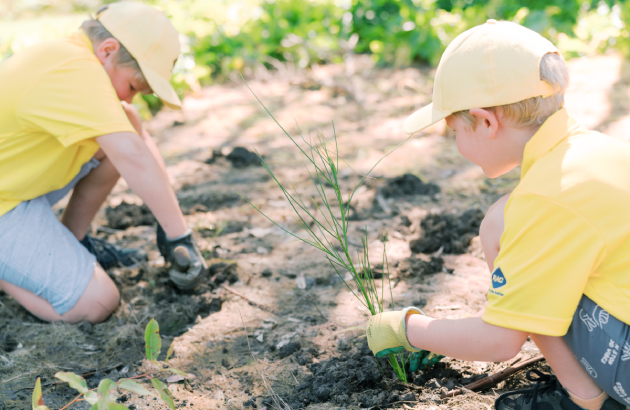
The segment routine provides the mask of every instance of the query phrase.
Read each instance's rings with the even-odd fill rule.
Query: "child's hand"
[[[138,134],[142,137],[142,120],[140,115],[137,109],[133,105],[128,103],[124,101],[121,101],[124,110],[130,122]]]
[[[178,288],[183,289],[190,289],[196,286],[200,279],[202,272],[207,269],[207,265],[197,245],[192,236],[191,230],[183,236],[173,239],[169,239],[160,224],[158,222],[157,229],[157,243],[159,251],[165,259],[165,261],[170,263],[169,276]]]
[[[432,366],[444,357],[427,351],[415,348],[409,343],[406,334],[405,321],[406,315],[417,314],[424,314],[420,310],[414,307],[408,307],[401,311],[387,312],[378,314],[371,317],[368,323],[367,330],[368,345],[376,357],[386,357],[393,353],[399,353],[405,350],[413,352],[409,358],[411,371],[415,371]]]
[[[407,314],[423,314],[420,310],[414,307],[409,307],[400,311],[386,312],[375,315],[370,318],[367,327],[367,332],[368,344],[373,353],[378,357],[383,357],[393,353],[399,352],[405,349],[412,352],[419,352],[420,350],[410,345],[407,339],[405,324],[405,318]]]

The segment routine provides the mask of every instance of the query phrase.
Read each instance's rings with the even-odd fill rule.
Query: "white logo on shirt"
[[[627,343],[629,342],[624,342],[622,354],[621,359],[621,361],[625,361],[630,360],[630,344]]]
[[[621,383],[617,382],[616,383],[614,387],[614,391],[627,403],[630,404],[630,398],[625,391],[622,386]]]
[[[588,328],[589,332],[591,332],[597,327],[603,328],[604,325],[608,323],[609,319],[609,313],[598,306],[595,306],[591,317],[584,309],[580,309],[579,316],[580,318]],[[597,309],[600,309],[599,314],[597,314]]]
[[[600,361],[604,364],[612,365],[617,357],[619,353],[619,344],[615,343],[613,339],[610,339],[609,344],[609,349],[607,349],[604,355]]]
[[[593,367],[589,364],[585,358],[582,358],[581,361],[582,365],[583,365],[589,374],[592,378],[597,378],[597,373]]]

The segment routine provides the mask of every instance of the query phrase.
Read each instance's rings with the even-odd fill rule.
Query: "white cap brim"
[[[153,91],[163,102],[167,106],[174,109],[181,109],[181,100],[172,86],[169,80],[165,78],[138,60],[138,63],[143,74],[149,85]]]
[[[403,125],[403,130],[405,133],[412,134],[428,127],[447,117],[453,113],[440,111],[434,108],[433,103],[431,103],[409,116],[405,121]]]

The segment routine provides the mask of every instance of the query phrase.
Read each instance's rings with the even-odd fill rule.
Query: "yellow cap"
[[[548,83],[540,80],[540,63],[543,56],[548,53],[559,53],[555,46],[536,32],[512,22],[489,20],[484,24],[477,26],[457,36],[446,49],[438,66],[433,91],[433,103],[424,107],[407,118],[402,129],[410,134],[421,130],[458,111],[474,108],[491,107],[513,103],[537,96],[549,96],[555,92]]]
[[[180,53],[179,34],[162,12],[139,2],[124,1],[111,4],[95,17],[130,53],[136,59],[145,78],[156,95],[168,106],[172,108],[181,108],[181,101],[169,81],[171,76],[173,67]]]

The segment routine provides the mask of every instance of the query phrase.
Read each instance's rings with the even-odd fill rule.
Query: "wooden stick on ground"
[[[441,399],[452,397],[463,394],[468,390],[474,391],[486,389],[508,378],[508,377],[533,364],[544,360],[544,356],[540,355],[518,363],[492,375],[483,378],[458,389],[453,390],[445,394],[441,395]]]

